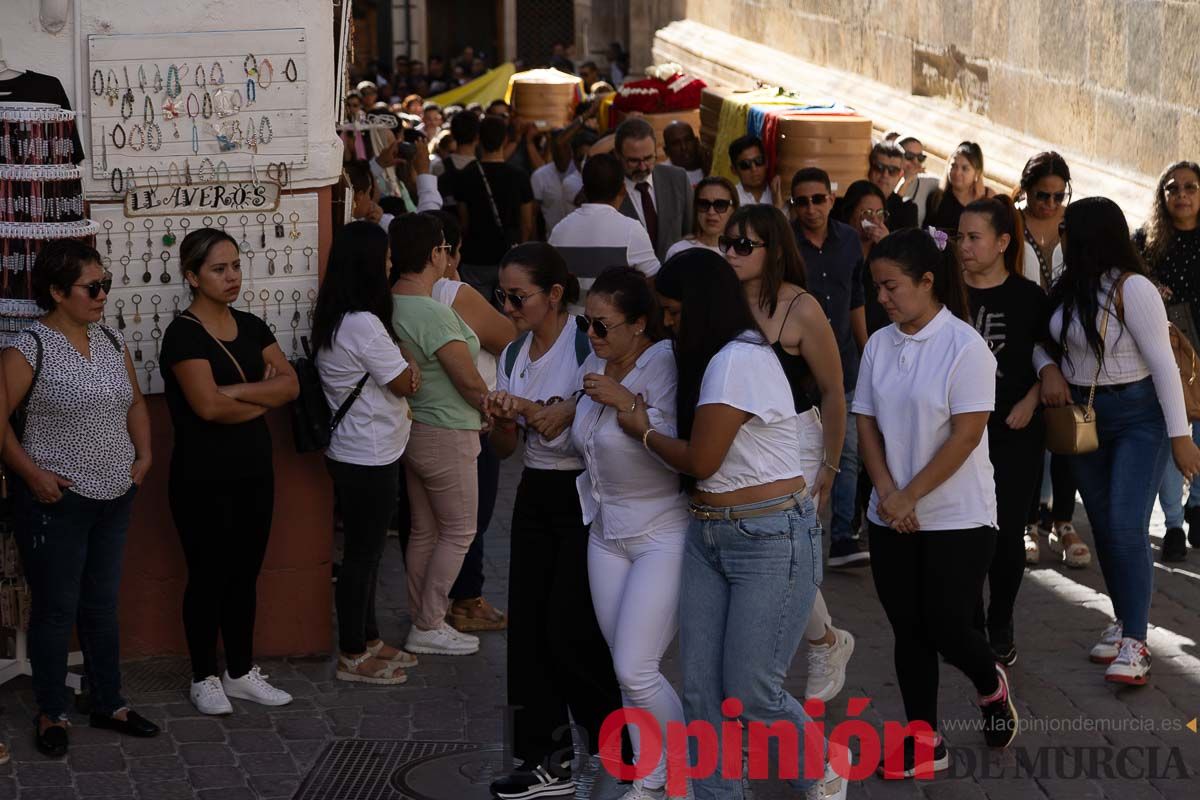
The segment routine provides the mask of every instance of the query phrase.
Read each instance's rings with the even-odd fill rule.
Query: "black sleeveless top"
[[[778,338],[771,346],[781,366],[790,386],[796,411],[799,415],[814,407],[806,387],[813,383],[812,373],[805,360],[801,355],[788,353]],[[781,336],[792,307],[806,292],[802,292],[792,300],[788,308],[781,326]]]

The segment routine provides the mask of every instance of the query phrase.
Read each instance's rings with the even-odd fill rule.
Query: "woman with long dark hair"
[[[1108,198],[1094,197],[1073,202],[1064,212],[1064,272],[1051,291],[1050,341],[1076,404],[1089,403],[1091,384],[1096,384],[1094,406],[1099,438],[1099,449],[1070,459],[1091,525],[1097,552],[1116,618],[1090,652],[1092,661],[1108,664],[1105,679],[1118,683],[1145,684],[1152,663],[1146,640],[1153,579],[1153,560],[1148,531],[1152,503],[1169,455],[1187,481],[1200,472],[1200,456],[1187,418],[1180,375],[1170,347],[1166,313],[1158,289],[1145,275],[1145,268],[1130,239],[1126,219],[1119,207]],[[1046,398],[1048,405],[1063,402]]]
[[[182,616],[193,668],[192,702],[204,714],[231,714],[230,696],[276,707],[293,701],[290,694],[269,684],[252,659],[257,584],[271,529],[274,501],[274,479],[271,438],[263,415],[296,399],[299,391],[298,379],[264,320],[235,308],[243,279],[236,240],[221,230],[206,228],[190,232],[180,244],[181,268],[194,300],[167,328],[163,336],[160,367],[175,437],[167,492],[189,571]],[[227,671],[218,679],[217,637],[224,643]]]
[[[827,497],[838,468],[847,418],[840,357],[830,324],[819,301],[807,291],[804,264],[786,216],[774,206],[754,203],[739,210],[731,219],[719,244],[738,277],[759,329],[765,334],[788,379],[800,425],[800,466],[818,510]],[[846,666],[854,648],[854,637],[847,631],[835,628],[822,594],[818,591],[804,637],[809,645],[806,699],[832,700],[844,685]]]
[[[1134,234],[1134,242],[1168,303],[1187,303],[1192,313],[1193,330],[1200,332],[1200,163],[1181,161],[1169,165],[1159,178],[1149,221]],[[1161,557],[1164,562],[1186,561],[1187,544],[1200,549],[1200,481],[1192,482],[1186,508],[1183,504],[1183,475],[1168,461],[1158,496],[1166,518],[1166,533],[1163,540]],[[1200,439],[1200,423],[1192,423],[1193,441]],[[1183,529],[1185,519],[1188,526],[1186,538]]]
[[[867,180],[858,180],[850,185],[839,206],[841,214],[840,220],[854,229],[858,234],[865,264],[872,247],[890,233],[886,208],[886,198],[881,190],[873,183]],[[868,335],[889,324],[888,316],[876,298],[869,272],[864,269],[862,277],[864,285],[864,306]],[[865,479],[865,474],[860,472],[860,485]]]
[[[691,500],[679,612],[684,711],[689,721],[704,721],[724,733],[726,716],[737,716],[746,722],[788,722],[804,737],[809,718],[800,702],[783,688],[783,680],[804,633],[822,577],[821,529],[809,487],[796,456],[800,419],[786,373],[760,330],[734,269],[717,255],[695,248],[673,258],[686,273],[675,345],[677,368],[677,437],[654,427],[643,397],[619,412],[618,421],[643,447],[680,473]],[[740,797],[742,787],[726,785],[716,771],[692,782],[697,798]],[[845,797],[846,783],[829,769],[814,791],[822,797]],[[738,710],[723,714],[725,698],[737,698]],[[813,788],[812,780],[797,780],[797,789]]]
[[[940,189],[931,194],[928,201],[926,215],[926,224],[948,232],[956,232],[961,211],[974,200],[990,197],[993,192],[984,184],[984,160],[982,148],[976,142],[964,141],[955,150],[947,164],[946,177]]]
[[[360,221],[351,223],[336,233],[315,307],[312,330],[312,345],[326,400],[336,419],[325,455],[343,521],[344,553],[336,587],[335,606],[337,612],[340,653],[335,677],[340,680],[385,685],[405,683],[404,667],[416,666],[416,658],[381,641],[374,602],[379,566],[401,473],[400,462],[412,427],[406,397],[419,390],[420,375],[401,353],[392,325],[392,303],[387,278],[389,247],[388,235],[376,222]]]
[[[949,764],[947,749],[939,734],[938,691],[939,660],[943,659],[963,671],[978,691],[985,740],[992,747],[1008,747],[1018,730],[1007,677],[973,620],[996,545],[996,493],[985,430],[995,404],[997,361],[969,322],[960,264],[944,233],[907,228],[890,235],[873,248],[869,265],[878,295],[894,324],[872,335],[864,352],[854,403],[862,457],[874,485],[868,513],[874,584],[895,635],[895,668],[908,722],[926,725],[933,735],[931,761],[918,764],[915,740],[905,738],[901,770],[886,762],[881,771],[885,777],[910,778],[918,769],[945,770]]]

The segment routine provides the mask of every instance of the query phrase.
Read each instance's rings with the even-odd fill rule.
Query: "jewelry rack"
[[[242,295],[233,307],[259,315],[272,328],[284,353],[293,358],[301,354],[300,338],[309,334],[318,285],[319,263],[318,199],[315,193],[282,195],[277,211],[126,218],[122,204],[92,204],[91,211],[101,229],[95,244],[114,280],[106,303],[104,322],[121,330],[127,341],[141,389],[145,395],[164,391],[159,367],[162,334],[175,316],[191,303],[191,293],[181,274],[178,249],[186,233],[204,227],[222,228],[238,242],[242,267]]]
[[[196,175],[207,169],[214,171],[222,164],[229,174],[241,177],[280,162],[295,172],[308,164],[308,83],[305,30],[293,29],[160,34],[94,35],[88,36],[89,162],[88,197],[115,197],[122,192],[112,187],[120,175],[120,183],[176,173]]]

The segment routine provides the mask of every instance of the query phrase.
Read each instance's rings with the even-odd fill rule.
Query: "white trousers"
[[[824,458],[824,449],[823,430],[818,409],[814,407],[801,415],[799,437],[800,441],[799,458],[800,465],[807,482],[811,485],[815,480]],[[804,635],[807,640],[814,640],[822,638],[832,621],[822,593],[818,589]]]

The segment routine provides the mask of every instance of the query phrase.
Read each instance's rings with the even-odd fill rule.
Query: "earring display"
[[[87,73],[92,149],[87,189],[105,197],[111,193],[110,177],[115,168],[142,185],[151,167],[161,175],[169,175],[171,163],[194,174],[206,160],[203,180],[226,174],[234,181],[262,175],[269,164],[285,164],[289,171],[303,170],[308,164],[308,127],[307,42],[303,28],[231,31],[217,38],[188,34],[89,35]]]

